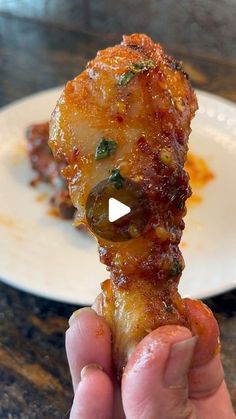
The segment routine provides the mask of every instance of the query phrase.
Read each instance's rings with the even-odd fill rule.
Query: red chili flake
[[[37,186],[40,181],[40,177],[38,177],[30,181],[30,186],[35,187]]]
[[[79,149],[77,147],[73,147],[73,149],[71,157],[71,163],[72,163],[76,162],[77,158],[79,155]]]
[[[60,147],[56,152],[55,157],[57,161],[62,162],[66,160],[66,158],[65,154]]]
[[[116,118],[119,123],[122,123],[124,119],[123,118],[123,117],[119,115],[118,114]]]
[[[171,142],[175,141],[176,139],[176,132],[175,134],[174,130],[170,132],[171,131],[163,130],[163,136],[164,136],[169,139],[171,140]]]
[[[178,143],[182,145],[183,144],[184,144],[186,136],[187,135],[183,132],[179,131],[177,134],[177,139]]]
[[[146,137],[141,136],[143,137],[141,137],[137,140],[137,144],[140,149],[143,153],[148,153],[150,150],[150,146],[145,138]]]
[[[166,116],[167,112],[167,111],[162,110],[158,110],[154,112],[155,118],[161,120]]]

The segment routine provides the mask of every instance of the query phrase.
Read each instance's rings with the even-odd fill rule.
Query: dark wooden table
[[[62,418],[68,416],[72,398],[72,391],[64,348],[64,334],[67,327],[67,319],[76,307],[47,300],[11,288],[1,283],[0,291],[0,418],[6,419]],[[6,16],[0,14],[0,105],[2,106],[28,94],[62,84],[81,71],[87,60],[95,54],[97,49],[102,48],[117,41],[117,36],[97,36],[63,28],[55,25],[47,25],[34,21]],[[188,52],[181,49],[172,51],[169,47],[170,52],[183,61],[196,87],[221,95],[236,102],[236,63],[229,59],[225,60],[205,54]],[[235,368],[236,338],[236,317],[235,312],[236,292],[229,292],[206,301],[215,313],[220,325],[222,345],[222,357],[225,369],[226,378],[233,402],[236,407],[236,377]],[[0,246],[5,246],[1,241]]]

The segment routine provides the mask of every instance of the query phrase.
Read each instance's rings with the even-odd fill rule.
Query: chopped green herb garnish
[[[170,304],[166,304],[165,308],[166,312],[171,313],[173,312],[173,306]]]
[[[129,229],[128,227],[128,231],[131,237],[134,238],[138,237],[140,232],[139,231],[138,227],[134,224],[130,224]]]
[[[172,59],[171,61],[170,59],[170,64],[173,69],[177,71],[183,71],[183,68],[182,63],[183,62],[179,61]]]
[[[113,140],[102,138],[96,148],[95,157],[96,160],[100,160],[105,158],[115,153],[115,152],[117,148],[117,143]]]
[[[172,163],[173,159],[173,158],[172,154],[170,150],[163,148],[160,152],[160,158],[163,164],[164,163],[166,165],[170,165]]]
[[[185,206],[185,201],[184,203],[183,199],[181,199],[177,202],[176,202],[175,206],[177,206],[175,207],[181,210],[183,210]]]
[[[112,173],[109,178],[111,182],[113,182],[116,188],[119,189],[123,188],[124,183],[124,179],[120,173],[121,172],[117,169],[113,170],[112,169]]]
[[[135,73],[131,71],[129,71],[127,72],[122,74],[119,79],[119,84],[120,86],[124,86],[128,84],[130,81],[135,75]]]
[[[179,261],[175,258],[173,261],[173,264],[169,272],[170,277],[175,277],[181,274],[182,270],[182,267]]]
[[[144,60],[132,64],[129,70],[125,73],[124,73],[120,76],[118,84],[121,86],[124,86],[128,84],[133,77],[137,74],[141,72],[147,71],[147,70],[155,68],[155,63],[151,60]]]
[[[140,72],[155,68],[155,65],[153,61],[151,60],[144,60],[132,64],[132,69],[136,72]]]

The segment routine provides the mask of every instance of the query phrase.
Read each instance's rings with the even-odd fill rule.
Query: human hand
[[[155,330],[145,337],[137,346],[130,358],[124,372],[120,387],[117,382],[112,368],[111,335],[107,322],[93,310],[88,307],[75,312],[70,321],[70,326],[66,333],[66,348],[72,379],[74,391],[74,399],[70,419],[77,419],[209,419],[231,419],[235,417],[224,379],[224,375],[219,353],[212,356],[212,350],[218,337],[218,328],[215,319],[211,316],[205,323],[205,334],[203,338],[192,337],[190,330],[180,326],[163,326]],[[191,300],[186,300],[193,321],[199,318],[199,303]]]

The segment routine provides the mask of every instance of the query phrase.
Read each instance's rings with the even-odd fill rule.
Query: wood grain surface
[[[0,283],[0,419],[68,418],[72,397],[72,391],[64,347],[64,336],[67,325],[67,319],[77,307],[66,304],[58,303],[22,292]],[[82,70],[88,59],[93,57],[96,51],[119,40],[118,36],[112,34],[99,36],[78,30],[73,26],[67,27],[51,22],[43,23],[33,18],[18,17],[0,12],[0,105],[2,106],[26,95],[55,86],[63,84]],[[179,47],[172,50],[170,41],[167,49],[178,58],[184,61],[184,65],[196,87],[218,94],[236,102],[236,64],[231,57],[226,59],[219,58],[219,54],[209,54],[205,49],[196,51],[188,46],[189,51]],[[235,363],[236,341],[236,292],[230,292],[205,301],[213,310],[219,322],[222,342],[222,357],[225,369],[226,378],[232,399],[236,408],[236,382]],[[0,246],[5,246],[1,241]]]

